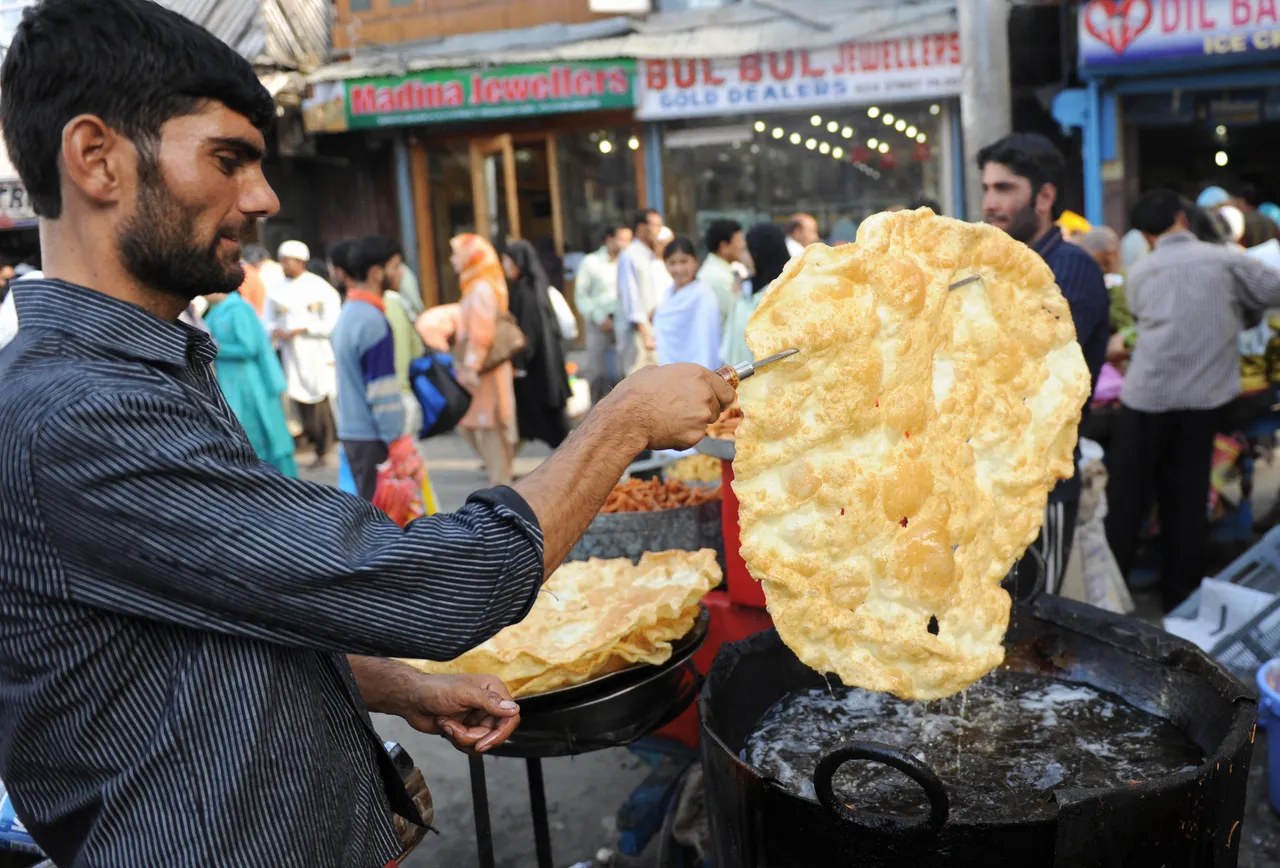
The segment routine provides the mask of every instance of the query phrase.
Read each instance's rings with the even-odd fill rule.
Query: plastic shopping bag
[[[401,527],[428,514],[424,493],[428,484],[425,465],[415,446],[411,437],[405,436],[390,445],[388,460],[379,466],[373,505],[381,509]]]

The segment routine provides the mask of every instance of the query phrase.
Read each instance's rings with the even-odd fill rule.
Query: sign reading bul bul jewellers
[[[959,34],[951,33],[864,43],[847,43],[833,48],[752,54],[732,59],[686,59],[642,61],[638,117],[645,120],[736,114],[762,111],[818,108],[828,106],[931,99],[959,95],[962,69]]]
[[[1233,56],[1243,63],[1272,60],[1280,55],[1280,0],[1091,0],[1081,6],[1079,16],[1080,66],[1094,70],[1109,69],[1120,71],[1138,64],[1198,60],[1220,61]]]
[[[629,58],[546,64],[517,65],[479,69],[428,70],[394,78],[378,78],[347,81],[340,97],[345,99],[345,117],[347,129],[364,129],[395,125],[512,117],[630,107],[634,105],[633,83],[635,66]]]

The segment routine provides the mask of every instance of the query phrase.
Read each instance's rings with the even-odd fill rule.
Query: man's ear
[[[1052,215],[1058,192],[1055,184],[1049,183],[1043,183],[1036,195],[1035,210],[1040,213]]]
[[[132,185],[136,178],[138,153],[132,142],[111,128],[100,118],[94,115],[87,114],[74,117],[63,129],[61,154],[61,172],[64,183],[95,203],[109,205],[119,202],[123,190]]]

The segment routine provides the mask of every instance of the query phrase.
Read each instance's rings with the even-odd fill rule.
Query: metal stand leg
[[[534,829],[536,854],[538,868],[554,868],[549,831],[548,815],[542,769],[540,759],[531,758],[526,760],[529,785],[531,809]]]
[[[478,868],[495,868],[495,859],[490,820],[485,773],[482,756],[469,756],[469,764],[478,851]]]

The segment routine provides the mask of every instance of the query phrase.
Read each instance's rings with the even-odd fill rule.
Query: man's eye
[[[223,171],[228,174],[232,174],[241,167],[241,162],[239,158],[231,156],[220,156],[217,157]]]

